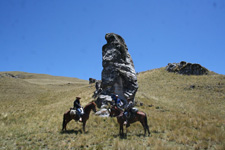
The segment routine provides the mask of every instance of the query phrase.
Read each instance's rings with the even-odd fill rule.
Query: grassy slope
[[[140,110],[146,112],[148,116],[148,121],[152,135],[151,137],[142,137],[143,129],[139,123],[132,124],[128,131],[128,136],[122,139],[118,135],[119,128],[115,118],[102,118],[92,115],[87,123],[87,133],[81,133],[81,124],[73,121],[68,124],[68,132],[61,134],[62,117],[63,113],[71,107],[76,96],[81,96],[83,106],[92,100],[91,96],[94,90],[94,86],[88,85],[88,81],[81,80],[73,78],[58,77],[18,72],[9,72],[14,75],[20,75],[20,78],[0,77],[0,141],[1,149],[78,149],[82,148],[87,149],[175,149],[225,149],[225,87],[225,75],[212,74],[205,76],[184,76],[166,72],[161,68],[141,73],[138,75],[139,89],[136,96],[138,103],[142,102],[144,106],[136,105]],[[196,88],[190,88],[193,84]]]

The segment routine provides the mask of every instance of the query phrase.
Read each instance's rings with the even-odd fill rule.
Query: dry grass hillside
[[[94,85],[89,85],[87,81],[74,78],[58,77],[47,75],[26,73],[22,72],[0,72],[0,149],[100,149],[169,149],[173,150],[180,149],[216,149],[221,150],[225,149],[225,76],[212,73],[202,76],[188,76],[165,72],[165,68],[161,68],[140,73],[138,76],[139,89],[136,95],[137,107],[140,110],[146,112],[148,118],[148,122],[152,135],[149,137],[143,137],[143,129],[140,123],[133,124],[129,127],[127,137],[119,137],[119,127],[115,118],[103,118],[95,116],[92,112],[86,126],[87,133],[82,132],[82,124],[72,120],[68,125],[68,132],[61,132],[63,114],[71,107],[76,96],[82,97],[81,102],[83,106],[92,100],[91,96],[95,90]]]

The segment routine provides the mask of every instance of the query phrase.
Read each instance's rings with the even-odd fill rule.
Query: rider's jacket
[[[122,102],[121,101],[118,97],[115,101],[116,105],[118,105]]]
[[[121,104],[121,99],[117,98],[116,95],[112,95],[111,97],[113,101],[114,100],[116,106],[119,106],[120,102]]]
[[[126,105],[125,111],[129,112],[129,110],[133,107],[133,103],[130,101],[127,106]]]
[[[74,108],[77,109],[77,108],[81,108],[80,102],[79,99],[76,99],[74,102]]]

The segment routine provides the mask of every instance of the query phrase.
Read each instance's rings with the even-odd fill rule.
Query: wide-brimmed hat
[[[80,97],[76,97],[76,99],[82,99]]]

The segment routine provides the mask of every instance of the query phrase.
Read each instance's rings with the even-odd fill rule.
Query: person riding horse
[[[124,111],[124,116],[126,120],[124,123],[128,128],[130,126],[129,119],[131,115],[132,111],[131,110],[134,106],[132,101],[129,101],[129,102]]]
[[[113,94],[111,97],[115,104],[115,107],[116,105],[119,109],[123,109],[121,107],[123,106],[123,102],[122,101],[119,97],[118,95]]]
[[[82,122],[82,118],[83,112],[82,108],[80,104],[80,100],[81,98],[80,97],[76,97],[75,101],[74,102],[74,108],[76,111],[79,118],[79,121]]]

